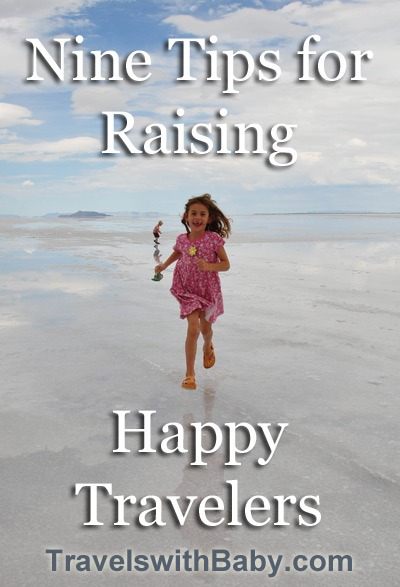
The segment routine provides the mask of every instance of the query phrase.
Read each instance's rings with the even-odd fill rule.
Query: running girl
[[[182,220],[187,232],[177,237],[173,252],[165,262],[156,266],[155,270],[161,272],[176,261],[171,292],[180,304],[180,318],[187,318],[187,333],[185,346],[186,364],[186,376],[182,383],[182,388],[196,390],[195,371],[195,362],[198,338],[201,331],[204,340],[203,351],[203,366],[207,369],[215,365],[215,356],[212,338],[213,334],[212,325],[223,312],[223,303],[220,280],[218,273],[230,269],[230,264],[224,246],[224,239],[229,237],[231,230],[230,222],[208,193],[198,197],[193,197],[187,202]]]

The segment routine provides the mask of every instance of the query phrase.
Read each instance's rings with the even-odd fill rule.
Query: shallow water
[[[62,548],[65,552],[122,553],[132,547],[136,553],[172,553],[178,548],[226,548],[238,554],[254,548],[290,559],[296,554],[350,553],[354,558],[355,572],[323,574],[324,585],[366,587],[397,584],[396,560],[398,536],[400,378],[398,369],[400,316],[400,219],[396,216],[268,216],[234,217],[234,234],[227,244],[232,269],[221,276],[225,308],[214,329],[217,364],[207,372],[202,368],[200,351],[196,366],[197,392],[183,392],[185,321],[179,320],[177,303],[169,293],[173,268],[169,268],[161,282],[152,282],[155,251],[151,231],[155,219],[112,218],[98,221],[2,220],[0,327],[4,344],[1,360],[0,459],[4,473],[2,575],[8,587],[27,585],[71,585],[78,572],[51,574],[45,548]],[[131,525],[117,529],[113,526],[114,506],[102,494],[99,514],[106,525],[95,529],[82,526],[87,516],[86,498],[74,495],[75,483],[112,483],[114,495],[151,495],[217,495],[229,502],[228,480],[237,480],[240,502],[259,493],[274,502],[274,495],[319,495],[322,522],[314,528],[300,528],[296,523],[296,506],[287,511],[288,526],[221,526],[206,529],[191,515],[183,528],[174,523],[169,512],[164,512],[166,526],[145,529],[135,523],[141,504],[127,506],[126,518]],[[208,467],[190,467],[187,455],[138,455],[133,438],[130,454],[115,456],[115,410],[130,410],[132,426],[138,425],[138,410],[155,410],[154,444],[166,422],[182,424],[211,421],[222,426],[226,422],[285,422],[289,424],[271,462],[265,468],[253,465],[266,446],[258,444],[239,467],[224,467],[224,453],[211,454]],[[241,573],[195,574],[118,574],[122,585],[188,585],[210,580],[232,587],[247,581]],[[273,581],[278,585],[321,585],[321,573],[280,573]],[[165,260],[181,227],[178,218],[167,218],[158,250]],[[78,573],[87,585],[109,585],[110,573]],[[265,585],[266,575],[251,574],[253,585]]]
[[[392,235],[400,234],[400,214],[254,214],[232,216],[232,224],[233,232],[256,234],[261,237],[268,236],[272,238],[291,238],[295,236],[302,238],[306,237],[317,238],[323,236],[334,238],[336,236],[347,236],[351,238],[363,236]],[[21,223],[14,219],[5,221],[13,224],[15,228],[20,228],[26,231],[37,231],[58,227],[66,230],[78,227],[87,231],[110,233],[118,232],[151,233],[156,218],[140,218],[128,216],[114,216],[103,219],[65,219],[55,218],[50,220],[36,219],[25,220]],[[163,233],[185,231],[178,215],[170,216],[164,215]]]

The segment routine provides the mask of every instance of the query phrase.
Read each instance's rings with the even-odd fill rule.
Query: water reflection
[[[231,215],[233,220],[233,234],[256,234],[262,237],[275,239],[334,238],[347,238],[351,240],[361,238],[379,239],[382,235],[400,235],[400,214],[336,214],[332,213],[320,214],[305,214],[263,214]],[[149,217],[115,216],[104,219],[91,220],[51,219],[38,219],[3,221],[20,230],[47,230],[54,229],[108,233],[149,233]],[[179,214],[170,216],[166,215],[169,230],[175,234],[181,229],[181,220]]]
[[[162,253],[160,251],[159,246],[157,243],[154,248],[155,248],[153,255],[154,261],[158,264],[162,263],[161,262]]]
[[[207,454],[207,466],[194,467],[190,465],[193,457],[189,450],[187,463],[182,472],[182,479],[175,489],[176,495],[193,496],[198,496],[199,501],[208,496],[223,498],[224,478],[224,455],[217,452]],[[196,516],[192,515],[187,518],[181,529],[183,545],[186,548],[198,548],[204,551],[208,550],[226,540],[226,533],[221,525],[207,527],[201,524]],[[194,446],[193,435],[194,431],[190,424],[198,421],[205,422],[213,422],[213,410],[216,394],[214,387],[208,386],[203,389],[202,396],[203,415],[196,416],[191,412],[185,413],[183,417],[183,424],[185,433],[191,439],[189,445]],[[212,449],[215,439],[211,431],[204,428],[202,438],[202,446],[206,449]],[[218,511],[214,520],[218,521]],[[212,514],[209,512],[209,519],[212,520]]]

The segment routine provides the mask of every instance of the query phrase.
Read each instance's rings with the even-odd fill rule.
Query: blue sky
[[[397,61],[400,12],[398,0],[317,1],[293,2],[253,0],[240,2],[99,0],[44,0],[37,6],[29,0],[2,1],[0,18],[0,214],[40,215],[50,212],[73,212],[77,210],[179,212],[188,197],[208,191],[232,214],[247,212],[293,212],[345,210],[400,211],[398,127],[399,66]],[[189,129],[196,122],[216,124],[216,111],[226,107],[229,128],[238,123],[258,123],[267,132],[276,123],[297,124],[290,146],[299,154],[295,165],[280,169],[265,165],[266,155],[209,155],[201,156],[102,154],[104,133],[101,111],[126,110],[136,119],[132,140],[139,145],[142,131],[151,122],[171,127],[177,107],[185,108],[184,122]],[[50,50],[54,37],[73,38],[82,34],[85,42],[73,48],[82,50],[87,61],[90,50],[115,50],[121,58],[138,49],[151,54],[151,77],[145,82],[71,82],[68,73],[64,82],[57,82],[43,69],[44,82],[28,82],[32,53],[25,38],[37,38]],[[215,34],[219,41],[206,49],[219,50],[218,68],[222,67],[224,51],[246,50],[255,59],[264,50],[279,51],[280,78],[273,82],[256,82],[254,77],[235,85],[240,93],[231,95],[222,94],[223,82],[206,82],[206,56],[200,51],[193,52],[193,69],[197,82],[177,82],[179,60],[177,51],[164,49],[168,38],[208,38]],[[326,51],[337,51],[346,56],[346,72],[338,82],[298,82],[298,50],[306,37],[318,34],[321,38],[311,65]],[[354,50],[373,51],[373,59],[363,61],[364,82],[350,82],[349,52]],[[332,57],[327,58],[327,73],[333,78]]]

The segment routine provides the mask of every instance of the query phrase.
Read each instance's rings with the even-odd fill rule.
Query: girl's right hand
[[[165,268],[163,264],[162,263],[158,265],[155,268],[155,272],[161,273]]]

